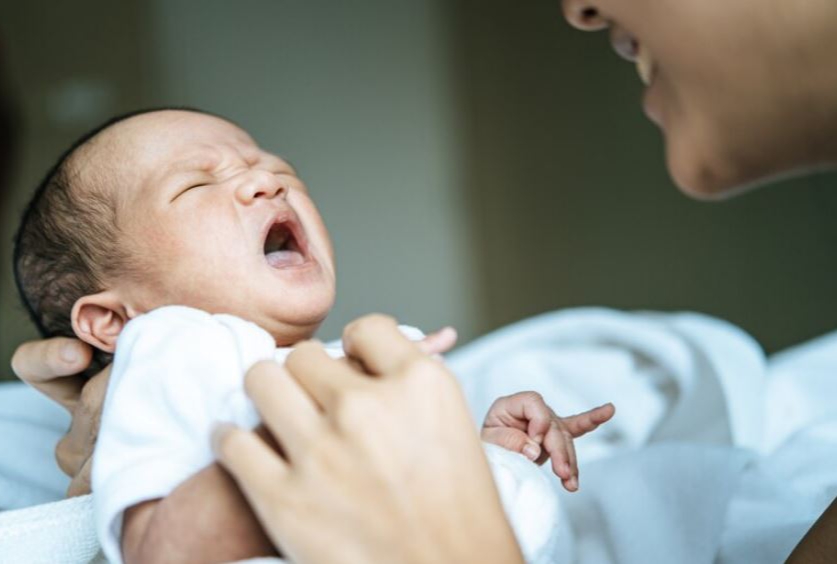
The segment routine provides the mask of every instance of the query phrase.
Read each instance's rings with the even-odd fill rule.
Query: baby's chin
[[[294,325],[284,324],[265,329],[271,334],[277,346],[282,347],[292,346],[296,344],[313,338],[322,323],[322,321],[306,325]]]
[[[296,307],[289,311],[286,307],[280,312],[276,312],[269,318],[258,321],[253,320],[271,334],[278,346],[290,346],[305,340],[313,338],[317,331],[328,315],[334,300],[329,300],[327,304],[319,304],[319,307]]]

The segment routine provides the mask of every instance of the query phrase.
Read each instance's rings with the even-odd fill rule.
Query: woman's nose
[[[584,31],[599,31],[607,28],[609,24],[607,20],[592,0],[563,0],[562,4],[564,15],[569,24],[578,29]]]
[[[266,171],[252,170],[243,174],[239,184],[236,189],[236,197],[242,204],[250,204],[259,199],[263,199],[286,198],[288,189],[275,174]]]

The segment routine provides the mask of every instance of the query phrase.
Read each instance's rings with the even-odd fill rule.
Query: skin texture
[[[782,0],[678,0],[563,0],[563,10],[570,24],[586,31],[609,31],[614,44],[622,44],[622,56],[634,57],[624,45],[626,37],[631,39],[655,61],[654,77],[644,96],[645,111],[660,127],[665,137],[668,168],[674,181],[687,193],[698,198],[719,198],[774,178],[834,166],[837,161],[837,102],[837,75],[831,62],[837,46],[837,35],[833,32],[837,16],[837,4],[830,0],[808,0],[799,3]]]
[[[788,2],[777,0],[677,0],[563,0],[563,9],[571,25],[590,32],[609,28],[616,40],[633,39],[655,59],[654,79],[646,94],[646,110],[665,135],[668,166],[674,181],[691,196],[716,199],[777,177],[833,167],[837,159],[837,68],[830,61],[837,48],[837,5],[831,0]],[[342,540],[346,549],[360,561],[456,561],[464,559],[504,562],[521,561],[511,552],[514,542],[504,533],[495,504],[469,499],[480,522],[461,521],[462,501],[480,487],[461,469],[479,470],[480,463],[472,448],[476,438],[437,436],[437,421],[407,417],[431,398],[437,400],[427,409],[442,409],[454,419],[464,413],[455,385],[444,385],[443,368],[421,365],[434,386],[417,388],[402,374],[406,364],[396,363],[382,371],[392,377],[368,379],[361,393],[355,393],[358,373],[324,381],[328,364],[290,371],[297,395],[281,407],[311,414],[311,402],[333,441],[356,465],[351,467],[325,465],[314,449],[287,460],[278,458],[253,436],[237,430],[223,434],[217,447],[275,540],[294,534],[293,553],[303,562],[331,562],[322,538],[325,531]],[[78,404],[81,387],[71,375],[85,367],[89,354],[75,342],[76,361],[61,361],[58,352],[66,343],[42,342],[22,346],[15,358],[15,372],[72,406]],[[317,522],[318,512],[325,510],[318,486],[368,484],[380,477],[383,484],[375,493],[380,505],[355,508],[367,513],[349,515],[378,525],[380,535],[350,539],[341,523]],[[831,562],[837,554],[837,508],[831,506],[789,558],[793,562]],[[383,416],[394,432],[377,438],[378,445],[365,445],[351,430],[367,416],[350,406],[359,401],[383,410],[382,398],[396,401],[400,411]],[[407,467],[417,473],[410,487],[393,490],[385,479],[392,468],[417,453],[421,452],[421,464]],[[356,353],[363,359],[386,355],[386,326],[364,326],[367,346]],[[276,392],[252,375],[251,394],[266,413],[275,410]],[[408,499],[427,512],[425,522],[400,520],[397,501]],[[421,497],[428,474],[443,481],[453,496],[446,502],[433,495]],[[300,501],[275,484],[292,479],[308,488],[311,505],[299,508]],[[294,422],[282,431],[269,427],[290,442],[306,430]],[[387,459],[357,458],[364,448],[386,448]],[[420,531],[429,546],[415,546],[407,541]],[[410,437],[413,453],[403,452],[404,437]],[[245,461],[244,454],[258,453],[258,463]],[[445,526],[457,531],[456,540],[445,535]],[[73,458],[77,469],[84,456]],[[436,474],[420,473],[428,467]]]
[[[529,391],[498,398],[489,409],[481,431],[482,440],[521,453],[534,462],[542,464],[550,459],[553,472],[560,478],[565,489],[572,492],[577,491],[579,486],[577,461],[573,441],[597,428],[611,419],[615,413],[615,407],[609,403],[578,415],[564,418],[557,416],[538,393]]]
[[[164,305],[181,304],[213,312],[234,314],[257,323],[274,337],[278,345],[289,345],[311,336],[329,312],[335,297],[335,273],[333,253],[328,233],[304,184],[285,160],[261,150],[243,130],[224,120],[203,114],[183,111],[161,111],[137,116],[116,124],[95,137],[70,163],[81,177],[77,185],[105,191],[116,202],[119,245],[127,251],[132,267],[118,278],[106,281],[104,291],[78,300],[73,310],[73,325],[78,337],[92,345],[112,353],[120,330],[132,317]],[[303,265],[277,268],[267,262],[263,248],[267,230],[279,216],[296,218],[309,258]]]
[[[286,453],[282,458],[254,433],[227,427],[216,433],[216,452],[227,469],[235,476],[270,536],[294,562],[523,562],[512,533],[501,511],[499,499],[456,380],[441,363],[425,355],[397,331],[394,319],[372,315],[347,327],[343,342],[349,356],[366,368],[365,372],[329,358],[318,343],[305,343],[297,347],[283,367],[273,363],[260,363],[247,374],[246,385],[268,428]]]
[[[242,130],[223,120],[194,112],[162,111],[127,119],[99,134],[73,156],[70,165],[77,177],[76,189],[104,191],[115,203],[120,246],[132,260],[131,268],[107,283],[105,291],[79,299],[73,310],[74,329],[85,343],[112,352],[119,334],[129,319],[162,305],[183,304],[213,312],[232,313],[257,322],[272,333],[278,345],[290,344],[311,336],[334,302],[334,258],[328,234],[303,183],[286,162],[261,150]],[[226,561],[273,554],[272,546],[232,480],[215,464],[189,478],[165,499],[148,501],[128,509],[123,522],[122,550],[126,562],[189,562]],[[551,455],[554,467],[570,491],[577,489],[577,468],[571,441],[612,417],[612,407],[576,416],[564,422],[536,395],[521,394],[500,400],[489,413],[483,439],[528,455],[542,464]],[[107,370],[85,383],[72,377],[56,381],[39,378],[45,367],[27,366],[28,345],[15,358],[15,371],[49,395],[55,394],[73,414],[72,428],[56,450],[61,469],[74,476],[69,493],[75,495],[89,492],[91,463],[109,374]],[[296,217],[308,262],[279,269],[266,260],[264,251],[267,229],[278,217]],[[443,330],[430,336],[417,347],[424,354],[441,354],[455,345],[455,331]],[[90,350],[68,340],[51,342],[78,360],[89,361]],[[75,366],[68,356],[57,369],[70,374]],[[354,369],[365,370],[359,358]]]

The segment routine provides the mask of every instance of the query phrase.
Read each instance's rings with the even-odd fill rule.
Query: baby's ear
[[[130,318],[126,305],[111,291],[105,291],[100,293],[83,297],[75,302],[71,315],[73,329],[78,338],[96,348],[112,354],[115,350],[117,338]]]

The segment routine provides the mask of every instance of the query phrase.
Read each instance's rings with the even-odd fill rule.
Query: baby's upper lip
[[[268,217],[261,230],[260,245],[258,249],[258,253],[263,256],[268,237],[274,226],[280,225],[284,227],[288,230],[295,241],[302,255],[306,258],[308,257],[308,244],[304,229],[295,211],[289,207],[285,207]]]

